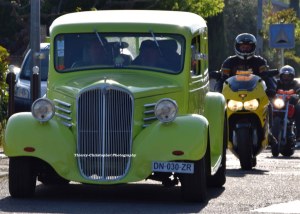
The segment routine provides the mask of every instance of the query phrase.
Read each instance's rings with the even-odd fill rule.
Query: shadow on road
[[[269,172],[268,170],[264,170],[253,168],[255,169],[250,170],[234,169],[227,169],[226,172],[226,176],[233,177],[243,177],[247,175],[264,175],[268,172]]]
[[[85,185],[72,183],[65,186],[50,186],[38,185],[36,189],[36,194],[34,198],[30,199],[16,199],[9,197],[3,198],[0,202],[0,210],[4,212],[22,212],[57,213],[137,213],[199,213],[208,203],[190,203],[182,201],[180,187],[167,188],[157,184],[141,184],[137,183],[112,186],[104,186]],[[224,192],[225,188],[212,188],[208,189],[208,199],[216,198]]]

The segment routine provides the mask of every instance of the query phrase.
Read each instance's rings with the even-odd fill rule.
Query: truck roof
[[[178,26],[190,28],[191,31],[199,29],[206,27],[206,21],[200,16],[193,13],[180,11],[170,11],[148,10],[103,10],[101,11],[88,11],[71,13],[63,15],[59,17],[54,21],[50,27],[50,32],[57,26],[67,25],[82,24],[118,24],[116,23],[123,24],[161,24],[173,26]]]

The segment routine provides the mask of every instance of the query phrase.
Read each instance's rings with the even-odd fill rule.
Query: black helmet
[[[246,33],[242,33],[237,36],[235,40],[234,48],[236,55],[237,55],[242,58],[247,58],[247,59],[253,56],[255,52],[256,48],[256,44],[257,42],[255,36],[251,35],[253,34]]]
[[[280,81],[285,84],[288,84],[292,82],[295,76],[295,71],[293,67],[288,65],[286,65],[282,67],[279,72]]]

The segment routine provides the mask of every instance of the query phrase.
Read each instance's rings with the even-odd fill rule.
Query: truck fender
[[[30,112],[14,113],[9,119],[5,133],[4,152],[8,157],[23,156],[30,156],[39,158],[47,162],[52,166],[59,166],[60,172],[57,172],[62,175],[68,173],[69,168],[75,167],[74,155],[76,152],[76,143],[73,143],[75,140],[70,129],[64,126],[55,120],[51,120],[42,124],[33,117]],[[26,148],[31,148],[31,151],[26,151]]]
[[[214,92],[208,92],[206,96],[205,95],[204,115],[207,119],[209,123],[209,136],[211,156],[211,166],[213,166],[220,163],[222,161],[220,161],[222,156],[223,148],[223,143],[224,123],[226,112],[225,102],[225,98],[222,93]]]
[[[157,121],[153,123],[142,131],[134,140],[134,145],[136,145],[133,152],[143,156],[146,159],[150,160],[154,158],[158,161],[175,160],[198,160],[202,158],[205,154],[207,146],[208,138],[208,122],[204,116],[194,114],[192,115],[180,116],[176,118],[173,122],[168,123],[164,123]],[[184,155],[178,156],[171,153],[176,150],[184,151]]]

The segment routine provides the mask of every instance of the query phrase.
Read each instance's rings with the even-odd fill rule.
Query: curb
[[[0,176],[0,178],[7,177],[8,176],[8,172],[2,173],[1,171]]]
[[[0,148],[0,162],[1,164],[1,160],[5,159],[9,159],[8,158],[4,153],[2,148]],[[0,176],[0,178],[7,177],[8,176],[8,172],[4,172],[6,171],[2,172],[4,171],[1,169]]]

